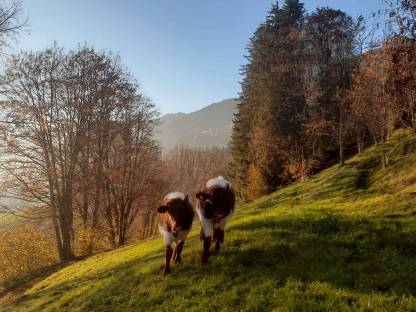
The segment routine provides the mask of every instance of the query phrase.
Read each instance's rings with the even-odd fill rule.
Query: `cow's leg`
[[[184,243],[184,241],[181,241],[177,243],[175,250],[176,252],[175,251],[175,256],[174,258],[175,264],[180,263],[181,263],[181,253],[183,249]]]
[[[214,252],[217,252],[218,238],[218,229],[214,228],[216,227],[214,225],[213,236],[213,242],[215,242],[215,245]]]
[[[202,259],[202,264],[206,264],[210,255],[210,249],[212,241],[212,237],[211,236],[205,237],[204,242],[203,248],[204,247]]]
[[[165,260],[164,273],[165,275],[170,273],[170,264],[173,253],[174,236],[171,232],[167,231],[163,228],[159,228],[164,238],[165,250]]]
[[[224,242],[224,233],[225,227],[232,214],[230,214],[224,218],[217,224],[216,225],[214,230],[216,239],[215,250],[215,252],[218,252],[220,249],[221,244]]]
[[[203,228],[201,226],[200,235],[200,240],[203,241],[204,241],[205,237]]]
[[[220,249],[220,246],[222,242],[223,244],[224,238],[224,230],[222,229],[216,229],[214,230],[216,239],[215,250],[216,254]]]
[[[173,248],[173,250],[172,259],[175,260],[177,256],[177,248],[178,244],[176,242]]]
[[[203,246],[204,248],[202,258],[202,264],[206,264],[208,260],[210,253],[210,249],[212,241],[213,231],[213,224],[211,220],[207,219],[203,216],[202,215],[200,216],[201,220],[201,225],[203,238]]]
[[[170,273],[170,264],[173,252],[173,249],[171,245],[166,245],[165,250],[165,260],[164,275],[166,275]]]

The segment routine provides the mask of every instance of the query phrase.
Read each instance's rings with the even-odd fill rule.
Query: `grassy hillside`
[[[380,149],[370,147],[363,156],[350,159],[344,167],[335,166],[311,178],[308,182],[296,184],[246,205],[239,206],[226,232],[226,242],[221,253],[211,258],[208,266],[200,267],[199,260],[202,247],[197,238],[199,226],[195,226],[193,234],[184,249],[183,264],[174,267],[169,277],[162,277],[163,250],[161,238],[156,237],[126,248],[93,256],[63,269],[40,282],[12,303],[5,307],[5,311],[153,311],[157,310],[204,311],[416,311],[416,274],[416,139],[402,131],[397,133],[389,144],[390,168],[381,169],[379,159]]]

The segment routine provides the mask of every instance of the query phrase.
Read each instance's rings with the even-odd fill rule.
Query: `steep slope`
[[[220,102],[215,103],[195,112],[187,114],[181,113],[173,114],[169,114],[161,117],[161,124],[159,133],[157,137],[160,140],[165,151],[170,149],[177,145],[186,145],[190,147],[202,147],[202,148],[214,146],[221,147],[226,147],[230,139],[232,127],[232,122],[236,108],[236,100],[232,99],[228,99]]]
[[[200,267],[199,258],[202,247],[197,238],[199,225],[194,230],[184,249],[184,263],[174,267],[171,276],[162,277],[163,250],[161,238],[155,237],[129,247],[93,256],[83,261],[72,264],[37,284],[5,309],[7,311],[175,311],[330,311],[416,311],[416,272],[416,139],[407,132],[399,131],[388,144],[391,165],[386,169],[380,167],[380,148],[370,148],[362,155],[349,160],[344,167],[335,166],[313,177],[309,181],[292,185],[251,203],[239,206],[226,232],[224,249],[217,255],[212,257],[208,266]]]

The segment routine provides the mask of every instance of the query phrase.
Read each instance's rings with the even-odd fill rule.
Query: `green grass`
[[[163,246],[161,238],[156,237],[122,249],[96,255],[66,267],[37,284],[6,307],[5,311],[387,311],[416,311],[416,206],[416,145],[416,139],[404,131],[399,131],[389,143],[390,166],[386,169],[380,168],[380,149],[369,148],[363,156],[357,156],[348,161],[344,167],[335,166],[313,177],[309,181],[292,185],[249,204],[239,206],[226,231],[225,244],[220,254],[213,256],[207,266],[201,267],[199,262],[202,246],[196,237],[200,226],[195,226],[190,239],[185,245],[183,263],[172,268],[172,274],[167,277],[162,276]]]

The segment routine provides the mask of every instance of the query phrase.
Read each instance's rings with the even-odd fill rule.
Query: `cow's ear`
[[[208,199],[210,199],[210,195],[208,193],[204,192],[198,192],[196,195],[197,198],[204,201]]]
[[[162,205],[157,208],[157,212],[160,214],[162,214],[166,212],[167,212],[169,207],[165,205]]]

